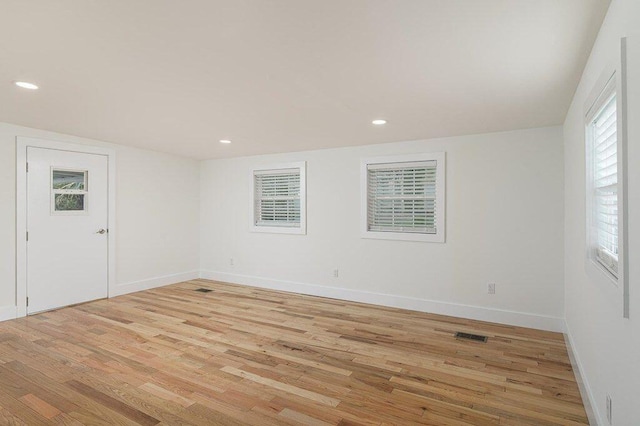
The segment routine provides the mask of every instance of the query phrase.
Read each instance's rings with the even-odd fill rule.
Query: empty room
[[[0,425],[640,425],[640,0],[0,0]]]

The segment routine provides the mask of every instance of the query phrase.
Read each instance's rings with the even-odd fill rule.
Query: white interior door
[[[107,297],[108,287],[108,156],[43,148],[27,147],[28,172],[27,177],[27,280],[28,314]]]

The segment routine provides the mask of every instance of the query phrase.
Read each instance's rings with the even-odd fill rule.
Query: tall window
[[[297,233],[302,234],[306,233],[305,220],[305,163],[303,162],[262,169],[254,169],[252,173],[253,187],[253,211],[252,228],[256,231],[286,233]]]
[[[408,156],[379,158],[365,160],[362,164],[364,189],[363,194],[363,237],[373,238],[439,242],[444,242],[444,153],[434,153]]]
[[[617,102],[615,78],[612,78],[591,108],[587,116],[587,146],[589,174],[588,191],[589,195],[590,243],[591,256],[614,277],[618,276],[619,234],[618,147],[618,125]]]

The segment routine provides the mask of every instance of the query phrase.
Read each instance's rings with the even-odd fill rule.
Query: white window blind
[[[394,232],[432,234],[436,234],[436,189],[437,161],[421,161],[402,163],[380,163],[367,165],[367,230],[378,232]]]
[[[301,184],[299,167],[290,169],[268,170],[254,170],[254,225],[259,226],[292,227],[300,227],[301,221]]]
[[[618,266],[618,166],[617,160],[618,154],[616,96],[614,92],[607,97],[591,123],[593,166],[593,214],[596,230],[596,258],[617,276]]]

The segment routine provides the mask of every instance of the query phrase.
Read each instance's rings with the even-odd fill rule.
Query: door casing
[[[16,302],[16,318],[26,316],[27,312],[27,230],[27,147],[35,147],[90,154],[99,154],[107,156],[108,162],[108,246],[108,296],[112,297],[115,287],[116,255],[116,244],[115,233],[116,229],[115,216],[116,208],[115,204],[116,178],[116,157],[115,150],[110,148],[85,145],[27,137],[17,136],[16,141]]]

